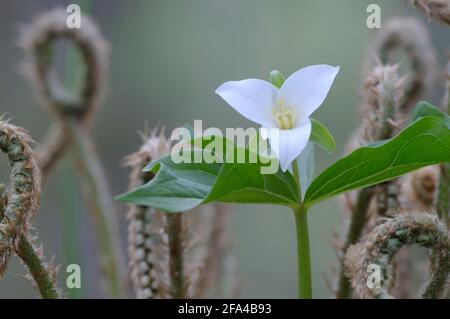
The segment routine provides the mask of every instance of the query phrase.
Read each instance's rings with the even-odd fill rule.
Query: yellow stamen
[[[277,102],[276,106],[272,108],[272,113],[275,121],[278,127],[283,130],[293,128],[295,125],[296,115],[293,108],[291,106],[287,105],[284,99],[280,98]]]

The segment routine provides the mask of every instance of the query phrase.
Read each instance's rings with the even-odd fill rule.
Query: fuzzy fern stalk
[[[363,126],[353,135],[352,148],[368,143],[393,137],[399,131],[405,118],[422,94],[431,84],[435,76],[435,56],[427,30],[415,18],[401,18],[397,17],[387,22],[382,31],[378,33],[374,41],[372,48],[377,58],[374,67],[372,61],[368,65],[374,69],[368,76],[365,85],[365,98],[362,110],[363,114]],[[374,221],[374,217],[391,215],[399,208],[400,180],[394,180],[345,195],[343,200],[344,208],[351,211],[351,220],[345,243],[341,246],[343,255],[350,245],[355,244],[362,235],[366,224],[370,219]],[[403,52],[409,59],[411,74],[401,77],[398,70],[399,66],[395,63],[393,54],[398,51]],[[342,268],[339,278],[337,298],[349,298],[351,294],[351,288]]]
[[[56,284],[58,268],[54,263],[53,259],[49,262],[45,262],[44,259],[43,246],[36,247],[33,243],[37,241],[37,235],[30,239],[28,234],[22,233],[20,236],[18,244],[15,251],[22,261],[28,268],[30,272],[26,277],[29,281],[40,293],[43,299],[57,299],[62,295]],[[8,202],[8,195],[5,187],[1,184],[0,193],[0,218],[4,218],[3,214]],[[30,230],[26,231],[29,233]]]
[[[439,183],[435,206],[439,217],[445,221],[448,221],[450,210],[450,164],[442,164],[440,166]],[[445,0],[411,0],[411,3],[424,12],[430,17],[437,19],[449,25],[450,25],[450,3]],[[442,110],[448,114],[450,113],[450,62],[446,68],[445,75],[445,95]]]
[[[445,225],[439,221],[437,217],[432,214],[413,212],[406,214],[400,214],[376,227],[360,244],[351,247],[346,256],[346,268],[356,292],[360,298],[392,298],[387,288],[392,278],[392,273],[390,264],[398,250],[405,245],[411,245],[416,244],[433,250],[438,259],[436,266],[432,271],[429,282],[421,294],[422,299],[437,298],[441,297],[448,283],[447,279],[450,271],[450,237]],[[368,270],[372,264],[381,268],[381,282],[379,286],[375,282],[372,286],[368,285],[370,273]]]
[[[396,17],[387,21],[375,38],[371,49],[380,60],[382,64],[400,64],[404,66],[409,66],[408,76],[405,80],[405,92],[399,108],[406,116],[420,98],[433,84],[436,77],[436,67],[437,63],[435,54],[428,31],[418,19],[410,17]],[[396,55],[401,54],[401,59]],[[371,61],[369,67],[372,63]]]
[[[53,124],[40,143],[36,151],[40,160],[40,167],[43,177],[47,177],[58,161],[62,158],[64,154],[67,150],[69,145],[69,140],[67,136],[64,131],[64,128],[58,122],[57,124]]]
[[[35,154],[29,146],[31,139],[24,130],[4,121],[0,121],[0,148],[7,156],[11,166],[11,186],[8,192],[6,207],[2,213],[2,219],[0,223],[0,276],[4,273],[12,253],[19,243],[20,235],[27,232],[32,215],[36,211],[39,201],[41,181],[41,177],[36,160]]]
[[[365,114],[363,126],[363,138],[367,143],[381,140],[393,137],[398,133],[400,122],[400,109],[403,97],[405,79],[398,78],[398,66],[388,66],[376,66],[373,71],[366,80],[365,89],[367,93],[367,100],[364,105],[366,109],[362,111]],[[386,216],[398,207],[398,184],[397,180],[392,180],[378,185],[373,188],[376,210],[377,216]]]
[[[437,195],[436,202],[436,210],[439,217],[443,220],[448,223],[450,215],[450,163],[445,163],[440,165],[439,178],[439,182]],[[446,69],[445,76],[446,84],[445,89],[445,93],[443,105],[443,111],[450,115],[450,62],[449,62]],[[450,18],[450,11],[448,15]]]
[[[54,9],[37,17],[32,24],[23,28],[19,42],[26,53],[26,60],[22,66],[23,72],[35,89],[42,104],[58,119],[48,132],[38,150],[41,160],[41,169],[44,175],[49,171],[62,155],[70,142],[64,131],[64,122],[69,115],[77,118],[80,124],[87,128],[91,125],[94,119],[95,111],[99,108],[105,92],[108,75],[109,56],[110,46],[101,34],[93,20],[83,15],[83,28],[68,29],[66,25],[67,14],[61,9]],[[53,44],[59,39],[69,39],[81,53],[85,66],[85,73],[81,91],[76,93],[67,91],[58,80],[56,73],[52,66]]]
[[[66,15],[64,10],[55,9],[40,16],[28,27],[24,29],[20,42],[27,55],[24,65],[24,70],[39,96],[42,102],[55,116],[57,123],[52,133],[48,136],[45,149],[39,150],[45,160],[42,166],[47,173],[67,146],[72,146],[74,159],[93,221],[100,255],[100,264],[105,280],[105,290],[113,297],[123,297],[124,286],[122,280],[125,274],[124,261],[120,241],[118,220],[102,167],[97,157],[94,144],[89,134],[88,129],[92,123],[95,112],[99,106],[105,90],[109,60],[109,46],[90,17],[83,16],[83,28],[70,29],[66,27]],[[54,54],[53,46],[59,39],[68,39],[80,52],[84,63],[85,75],[80,92],[69,92],[57,79],[52,63],[52,58]]]
[[[41,176],[35,154],[29,145],[32,141],[28,134],[22,129],[2,120],[0,124],[0,149],[7,154],[12,168],[11,177],[12,186],[9,190],[2,184],[0,188],[0,204],[1,234],[0,251],[1,255],[0,276],[3,276],[12,253],[16,252],[28,268],[31,274],[30,279],[35,285],[43,298],[59,298],[60,293],[56,286],[56,279],[57,269],[52,261],[48,263],[43,261],[43,247],[37,248],[30,242],[36,241],[36,237],[30,241],[28,237],[32,217],[38,206],[41,192]]]
[[[361,135],[360,137],[361,141],[370,142],[386,139],[394,135],[398,127],[397,120],[398,114],[403,91],[404,79],[398,78],[398,66],[389,66],[377,65],[369,75],[366,80],[364,90],[365,94],[363,126],[359,130]],[[367,221],[367,215],[373,196],[377,195],[378,206],[384,215],[389,208],[393,208],[397,204],[396,200],[396,190],[395,181],[383,183],[379,188],[371,187],[361,190],[357,196],[354,204],[350,204],[352,208],[351,221],[345,243],[342,248],[342,256],[344,255],[349,246],[356,243],[362,235],[364,226]],[[337,298],[349,298],[351,293],[351,288],[343,270],[341,270],[339,278]]]
[[[160,238],[160,234],[165,232],[164,230],[162,213],[143,206],[130,205],[127,215],[128,223],[128,246],[130,274],[134,289],[137,298],[142,299],[163,297],[170,291],[166,276],[156,275],[159,270],[156,264],[157,259],[153,257],[156,252],[153,242],[156,237]],[[142,172],[143,168],[151,161],[161,156],[170,152],[170,143],[161,131],[157,135],[155,131],[149,134],[146,133],[142,135],[144,142],[140,150],[132,154],[125,159],[125,165],[131,167],[129,188],[132,189],[151,180],[152,174]]]
[[[184,214],[169,214],[156,209],[142,206],[130,205],[127,216],[128,222],[128,246],[130,274],[136,296],[141,299],[154,298],[181,298],[204,297],[211,294],[211,289],[221,285],[220,278],[229,273],[233,265],[230,261],[229,220],[231,213],[227,205],[218,204],[200,207]],[[130,175],[130,190],[152,180],[152,174],[143,172],[143,168],[150,162],[170,153],[171,143],[164,135],[163,130],[142,134],[144,142],[140,149],[125,159],[125,165],[132,168]],[[228,278],[229,284],[234,282]],[[226,297],[232,295],[225,293]]]
[[[44,261],[43,246],[36,247],[33,242],[37,240],[35,239],[29,240],[25,234],[22,234],[17,249],[17,253],[29,270],[30,274],[27,278],[37,290],[38,289],[42,297],[46,299],[56,299],[61,298],[62,294],[60,290],[57,287],[56,282],[59,266],[55,266],[53,259],[48,262]]]

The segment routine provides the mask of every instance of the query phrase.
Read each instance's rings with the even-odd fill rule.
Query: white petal
[[[232,81],[226,82],[219,87],[215,92],[220,96],[232,107],[243,116],[248,119],[264,126],[270,127],[274,126],[271,109],[274,105],[275,99],[277,95],[278,89],[270,83],[266,81],[257,79],[248,79],[240,81]]]
[[[313,65],[301,69],[288,77],[280,89],[279,92],[278,98],[282,98],[295,109],[298,123],[301,123],[305,120],[322,104],[326,97],[340,68],[327,65]]]
[[[277,137],[275,134],[262,134],[262,138],[269,138],[270,143],[272,151],[276,153],[281,166],[282,171],[286,171],[294,160],[298,157],[305,148],[308,142],[311,132],[311,123],[309,119],[308,119],[302,123],[302,124],[295,128],[287,130],[277,130],[279,134]],[[274,129],[270,132],[276,132],[276,129]]]

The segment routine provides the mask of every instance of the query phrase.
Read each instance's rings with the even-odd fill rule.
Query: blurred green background
[[[369,53],[368,45],[375,31],[366,28],[367,5],[375,2],[382,7],[382,24],[390,17],[400,15],[418,16],[430,29],[440,62],[443,66],[448,48],[448,30],[435,22],[431,22],[404,1],[374,0],[177,0],[91,0],[90,10],[112,46],[111,73],[108,96],[97,117],[94,133],[101,158],[105,166],[113,194],[126,190],[128,170],[121,166],[122,158],[137,149],[141,143],[137,132],[147,125],[164,124],[169,132],[174,128],[201,118],[206,126],[227,127],[248,127],[253,125],[241,117],[213,93],[223,81],[250,78],[267,78],[270,70],[277,68],[287,75],[306,65],[323,63],[341,66],[341,70],[327,100],[315,116],[329,128],[336,138],[338,149],[333,155],[317,150],[317,172],[321,170],[338,158],[343,152],[347,138],[357,126],[363,61]],[[296,298],[296,253],[293,217],[289,210],[275,207],[235,206],[234,241],[241,280],[241,297],[258,298]],[[83,290],[71,293],[76,297],[99,297],[92,231],[69,161],[63,161],[45,182],[42,204],[36,218],[36,225],[48,257],[55,256],[55,261],[62,266],[59,277],[61,284],[65,282],[65,264],[78,262],[83,268]],[[36,15],[57,6],[65,6],[78,1],[38,0],[0,0],[0,112],[6,112],[14,124],[27,128],[38,142],[51,124],[50,116],[36,101],[34,93],[18,71],[24,54],[17,45],[18,30]],[[330,243],[334,232],[342,231],[341,213],[335,200],[331,200],[311,209],[310,216],[314,288],[314,297],[328,298],[332,295],[326,283],[337,263]],[[0,286],[0,298],[36,298],[36,293],[22,277],[24,270],[15,258]],[[61,216],[67,212],[66,206],[72,208],[75,218],[65,227]],[[440,100],[442,88],[440,83],[427,98],[436,103]],[[0,177],[7,181],[9,170],[6,159],[1,160]],[[67,242],[62,239],[75,229],[77,240]],[[125,206],[118,204],[122,213]]]

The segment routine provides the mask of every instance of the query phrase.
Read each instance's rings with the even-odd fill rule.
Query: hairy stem
[[[60,297],[54,281],[44,262],[34,248],[25,235],[21,234],[16,248],[16,252],[29,269],[43,299],[57,299]],[[3,218],[4,211],[7,206],[8,198],[6,187],[2,184],[0,184],[0,218]]]
[[[37,151],[40,160],[39,163],[40,169],[44,178],[48,175],[63,155],[68,147],[67,139],[60,124],[59,123],[52,126],[49,131],[44,138]]]
[[[344,246],[342,251],[346,252],[349,247],[357,242],[361,236],[364,228],[371,199],[374,194],[374,187],[370,187],[361,190],[358,195],[356,205],[352,213],[352,217],[350,226]],[[337,299],[345,299],[350,298],[351,292],[352,291],[350,283],[345,274],[344,268],[341,267],[339,278],[339,283],[337,295]]]
[[[440,164],[440,170],[438,190],[437,195],[436,208],[439,218],[445,222],[447,222],[450,209],[450,163]]]
[[[46,267],[44,262],[43,262],[33,246],[28,240],[24,234],[21,234],[20,236],[18,245],[16,251],[18,255],[23,261],[27,266],[34,280],[41,295],[45,299],[56,299],[60,298],[58,291],[51,276]]]
[[[436,210],[440,219],[447,223],[450,211],[450,163],[445,163],[440,165],[440,169],[438,189],[436,201]],[[450,62],[447,67],[446,82],[446,88],[443,105],[443,111],[450,115]]]
[[[170,278],[171,284],[170,282],[171,297],[177,299],[184,298],[185,294],[184,282],[183,273],[183,259],[182,234],[182,217],[181,213],[177,213],[173,214],[167,214],[167,229],[169,240],[169,258]]]
[[[429,284],[426,288],[422,295],[422,299],[439,299],[444,293],[448,284],[448,279],[450,271],[450,255],[448,251],[445,253],[433,253],[437,256],[436,265],[436,269]]]
[[[99,245],[100,261],[100,265],[107,280],[107,289],[111,296],[117,298],[123,296],[123,289],[121,281],[124,267],[124,263],[121,258],[122,254],[121,247],[119,240],[119,227],[116,219],[115,212],[102,167],[99,162],[95,151],[90,139],[85,131],[77,121],[76,119],[68,118],[66,121],[66,129],[67,133],[70,138],[75,150],[74,155],[75,159],[75,163],[78,169],[79,176],[83,184],[83,188],[94,222],[96,237]]]

